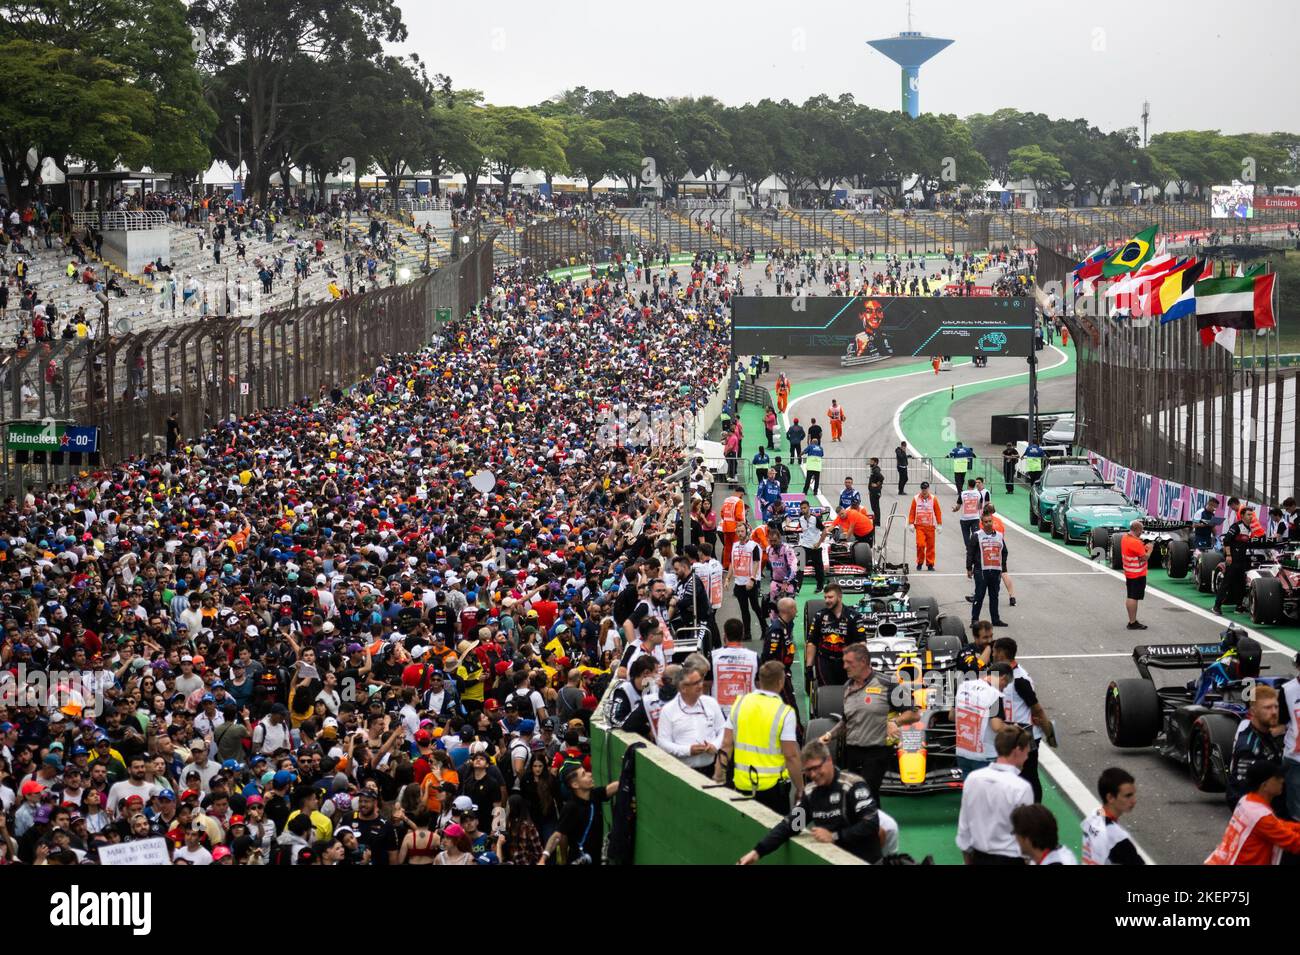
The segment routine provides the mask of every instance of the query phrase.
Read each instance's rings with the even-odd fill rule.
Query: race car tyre
[[[1118,747],[1145,747],[1153,744],[1161,729],[1162,717],[1159,696],[1153,683],[1138,677],[1111,681],[1106,692],[1105,707],[1105,721],[1108,736],[1112,744]]]
[[[870,574],[873,569],[873,558],[871,545],[864,542],[857,542],[852,545],[851,552],[851,563],[861,566],[866,573]]]
[[[1040,506],[1038,512],[1037,521],[1038,527],[1040,531],[1046,531],[1050,530],[1050,521],[1044,514]]]
[[[957,636],[939,633],[930,636],[925,647],[935,656],[956,656],[962,651],[963,641]]]
[[[812,620],[825,608],[825,600],[818,598],[808,600],[804,607],[803,614],[804,618],[803,623],[803,630],[806,643],[811,631]]]
[[[1063,524],[1063,519],[1054,513],[1053,517],[1050,523],[1050,530],[1051,536],[1055,539],[1064,539],[1066,535]]]
[[[909,601],[909,606],[912,611],[918,613],[925,613],[928,618],[929,625],[933,628],[937,621],[939,614],[938,603],[936,599],[932,597],[921,596],[919,597],[911,597]]]
[[[1168,552],[1167,575],[1171,578],[1182,579],[1187,576],[1191,563],[1191,548],[1187,541],[1175,540],[1170,542]]]
[[[815,718],[809,721],[805,735],[805,739],[810,742],[816,740],[821,736],[832,731],[838,724],[838,720],[827,718]],[[833,749],[832,757],[838,759],[838,754]]]
[[[1123,570],[1123,559],[1121,546],[1122,536],[1116,534],[1111,536],[1109,549],[1110,563],[1111,568],[1117,570]]]
[[[1098,527],[1092,528],[1089,534],[1089,547],[1091,552],[1104,554],[1108,553],[1110,549],[1110,542],[1111,534],[1107,529]]]
[[[1274,578],[1260,578],[1251,582],[1250,591],[1251,619],[1256,624],[1277,624],[1282,622],[1283,610],[1283,590],[1281,582]]]
[[[1158,540],[1154,542],[1152,550],[1147,562],[1148,569],[1159,569],[1163,566],[1162,561],[1162,554],[1167,545],[1167,543]]]
[[[1198,717],[1193,723],[1190,731],[1188,747],[1188,768],[1199,791],[1212,793],[1224,792],[1226,786],[1226,773],[1230,762],[1238,721],[1223,714],[1208,713]]]
[[[945,615],[939,619],[939,633],[944,635],[957,637],[964,645],[967,639],[965,625],[962,619],[956,615]]]
[[[1197,588],[1199,592],[1213,593],[1215,589],[1214,571],[1223,562],[1223,554],[1218,551],[1205,551],[1201,556],[1197,571]]]
[[[844,685],[820,686],[815,688],[810,714],[814,717],[830,718],[832,714],[843,714],[844,700]]]

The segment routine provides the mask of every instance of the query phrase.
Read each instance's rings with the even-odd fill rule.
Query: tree
[[[468,201],[474,202],[477,192],[477,186],[487,161],[487,142],[489,134],[486,108],[470,104],[459,104],[435,109],[434,146],[436,153],[442,156],[447,166],[465,177]]]
[[[328,60],[339,63],[361,60],[378,61],[383,52],[381,44],[405,41],[406,33],[399,8],[390,0],[281,0],[273,5],[256,0],[195,0],[189,8],[189,23],[202,33],[200,67],[207,72],[206,95],[222,116],[242,115],[243,142],[252,184],[260,200],[265,201],[270,174],[277,166],[290,133],[293,114],[307,105],[303,99],[286,95],[293,86],[292,71],[303,68],[305,60]],[[226,156],[236,156],[236,144],[230,135],[234,124],[223,123],[217,145]]]
[[[110,82],[134,88],[150,96],[150,112],[148,116],[131,115],[132,132],[148,140],[147,149],[132,149],[132,163],[183,174],[195,173],[210,160],[205,144],[217,117],[204,103],[182,0],[96,0],[92,3],[78,3],[71,0],[0,0],[0,42],[25,41],[43,47],[76,52],[81,63],[100,62],[113,66]],[[38,148],[65,169],[70,144],[44,140]],[[100,122],[116,124],[120,117],[86,115],[86,122],[93,126]],[[109,157],[101,161],[110,165],[125,157]],[[37,100],[22,105],[29,110]],[[39,145],[33,141],[22,152]]]
[[[559,122],[518,107],[501,107],[489,106],[484,110],[485,130],[485,153],[491,170],[501,181],[504,194],[508,194],[514,175],[522,169],[547,170],[565,169],[564,138]]]
[[[762,181],[773,172],[773,156],[771,144],[762,127],[762,120],[756,107],[748,104],[739,108],[730,108],[724,111],[722,121],[731,143],[730,157],[727,169],[731,179],[741,179],[747,194],[754,195]]]
[[[980,188],[989,177],[990,171],[987,161],[973,146],[969,126],[953,114],[924,114],[911,122],[914,153],[909,157],[917,177],[916,186],[921,189],[926,206],[932,206],[934,197],[941,191],[964,185]]]
[[[1047,143],[1050,121],[1045,115],[1037,113],[1027,113],[1011,108],[1003,108],[990,115],[977,114],[967,118],[973,147],[984,157],[990,168],[991,177],[1005,184],[1010,177],[1011,151],[1022,146]]]
[[[28,152],[34,148],[39,156],[50,156],[60,163],[70,154],[87,162],[106,169],[119,161],[139,165],[149,157],[153,141],[139,130],[151,128],[157,102],[149,92],[131,83],[125,68],[84,52],[23,40],[10,40],[0,45],[0,88],[6,92],[0,99],[0,163],[12,202],[23,204],[32,191],[24,185]]]
[[[683,162],[691,172],[707,181],[710,195],[717,195],[719,173],[727,167],[732,148],[729,135],[722,121],[724,106],[712,97],[674,99],[669,102]]]
[[[366,134],[365,155],[373,159],[387,177],[394,205],[399,200],[402,176],[426,167],[434,150],[433,127],[428,117],[434,101],[433,85],[417,57],[406,60],[395,57],[386,57],[378,63],[362,67],[366,78],[358,85],[358,108],[364,110],[363,128]]]
[[[1009,175],[1012,179],[1027,179],[1033,183],[1041,202],[1043,195],[1054,196],[1068,177],[1066,169],[1054,155],[1044,152],[1042,148],[1035,144],[1015,148],[1010,152]]]

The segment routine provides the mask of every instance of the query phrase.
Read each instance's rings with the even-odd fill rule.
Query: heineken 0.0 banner
[[[65,423],[39,422],[16,422],[6,425],[5,445],[8,450],[93,453],[98,451],[99,428],[89,426],[79,426]]]

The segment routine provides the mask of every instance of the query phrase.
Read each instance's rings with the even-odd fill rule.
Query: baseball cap
[[[176,795],[174,791],[170,789],[164,789],[156,794],[156,798],[168,801],[176,801]]]
[[[462,795],[455,798],[453,802],[453,809],[458,812],[473,812],[477,811],[478,807],[469,796]]]
[[[294,774],[286,770],[278,770],[273,777],[273,783],[277,788],[290,784],[294,779]]]

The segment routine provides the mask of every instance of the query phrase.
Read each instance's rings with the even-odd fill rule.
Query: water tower
[[[954,41],[947,39],[930,37],[911,29],[911,13],[909,2],[908,22],[909,29],[896,36],[872,41],[867,44],[899,65],[901,69],[902,110],[914,118],[919,115],[919,70],[922,65]]]

